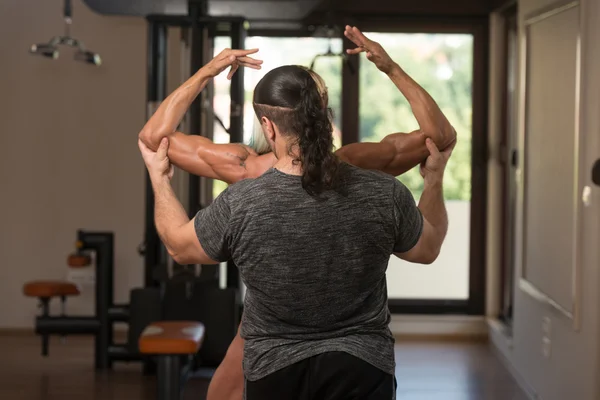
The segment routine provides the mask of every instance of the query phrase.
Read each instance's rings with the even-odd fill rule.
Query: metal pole
[[[82,243],[81,248],[86,249],[94,250],[96,254],[96,260],[95,271],[96,275],[95,296],[95,317],[96,321],[87,321],[83,319],[78,319],[78,322],[72,324],[71,329],[81,329],[88,332],[96,326],[99,326],[95,338],[95,365],[96,369],[104,370],[112,366],[108,351],[109,346],[112,342],[113,338],[113,326],[109,319],[108,309],[112,306],[114,279],[113,275],[114,269],[114,234],[111,232],[90,232],[78,231],[78,241]],[[55,325],[64,322],[65,326],[69,326],[70,318],[59,318],[55,320]]]
[[[244,74],[242,69],[232,77],[230,89],[231,106],[230,115],[230,143],[242,143],[244,139],[243,132],[244,125],[243,122],[243,109],[245,93],[244,82]],[[232,49],[241,49],[245,48],[246,30],[244,26],[245,21],[241,21],[232,23],[231,30],[231,37]]]
[[[231,82],[230,91],[231,106],[230,113],[230,143],[242,143],[244,139],[244,134],[243,130],[244,126],[243,116],[244,112],[243,108],[245,95],[244,78],[244,74],[242,70],[233,75]],[[233,49],[243,49],[245,45],[246,34],[245,21],[240,21],[231,23],[231,41]],[[227,263],[227,287],[239,289],[239,272],[232,260]]]
[[[167,29],[166,25],[148,20],[148,27],[147,73],[147,119],[149,119],[160,103],[166,96],[166,80],[167,56],[166,52],[167,40]],[[161,251],[162,245],[155,226],[154,217],[154,194],[149,176],[146,172],[146,184],[145,195],[146,199],[145,230],[144,277],[145,287],[154,287],[159,284],[153,278],[153,271],[157,265],[166,262],[166,258],[163,251]]]
[[[204,51],[206,30],[204,28],[204,23],[200,22],[199,18],[207,15],[208,8],[207,1],[203,0],[190,0],[188,4],[188,8],[191,19],[191,60],[190,73],[195,74],[204,64]],[[188,209],[189,218],[193,218],[197,212],[201,209],[200,177],[190,173],[189,178]],[[202,135],[202,116],[203,112],[202,103],[202,93],[193,102],[189,110],[190,134],[195,135]]]
[[[181,378],[180,355],[159,355],[157,358],[158,365],[157,372],[157,400],[180,400],[181,396]]]

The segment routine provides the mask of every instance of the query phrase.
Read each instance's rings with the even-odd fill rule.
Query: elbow
[[[146,128],[143,128],[138,135],[138,138],[143,144],[152,149],[155,150],[155,146],[153,146],[153,140],[152,140],[154,136],[151,130]]]
[[[171,248],[167,248],[169,256],[177,263],[177,264],[182,265],[192,264],[193,263],[191,259],[185,253],[177,251]]]
[[[188,263],[186,259],[179,254],[169,252],[169,254],[171,257],[177,264],[182,265],[187,265]]]
[[[426,265],[430,265],[434,263],[437,259],[438,258],[440,253],[440,249],[439,248],[437,249],[433,249],[426,254],[423,258],[421,263]]]
[[[154,150],[157,149],[162,139],[169,136],[173,133],[163,129],[146,126],[138,133],[138,139],[142,141],[145,145]]]
[[[422,250],[424,250],[420,253],[419,262],[421,264],[430,265],[434,263],[438,258],[440,254],[442,243],[437,237],[436,240],[433,240],[426,245]]]
[[[183,248],[175,242],[169,232],[162,232],[161,238],[164,245],[170,257],[176,262],[181,265],[188,264],[187,255]]]
[[[456,140],[457,134],[455,130],[452,125],[448,124],[444,126],[438,128],[422,132],[424,136],[429,138],[433,140],[433,141],[440,150],[446,149],[449,146]]]

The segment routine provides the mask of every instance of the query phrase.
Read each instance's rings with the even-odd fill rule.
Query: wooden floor
[[[117,364],[114,370],[106,373],[96,373],[92,367],[93,358],[92,343],[89,338],[72,337],[63,345],[56,338],[51,342],[49,358],[41,358],[39,338],[33,336],[1,335],[0,340],[0,399],[14,400],[119,400],[154,399],[154,380],[150,377],[143,377],[137,364]],[[398,390],[398,399],[412,400],[527,400],[509,374],[490,351],[486,343],[476,342],[439,342],[410,340],[397,342],[396,350]],[[185,391],[185,400],[204,400],[208,380],[195,378],[187,383]]]

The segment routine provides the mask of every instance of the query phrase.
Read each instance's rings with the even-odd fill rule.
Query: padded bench
[[[73,283],[62,281],[34,281],[26,283],[23,287],[23,291],[24,295],[30,297],[45,298],[49,299],[53,297],[58,297],[75,296],[80,294],[79,290]]]
[[[201,348],[205,333],[204,324],[193,321],[160,321],[148,325],[141,334],[139,341],[139,350],[141,354],[156,356],[157,360],[157,400],[180,400],[186,373],[182,373],[182,361],[186,356],[190,361]]]
[[[70,296],[78,296],[80,293],[76,285],[70,282],[49,280],[47,281],[32,281],[23,285],[23,294],[28,297],[34,297],[38,298],[42,309],[42,313],[41,318],[45,318],[49,317],[49,303],[52,298],[56,297],[60,297],[61,301],[61,313],[64,317],[65,311],[65,306],[66,298]],[[42,356],[48,356],[49,335],[43,333],[42,338]]]

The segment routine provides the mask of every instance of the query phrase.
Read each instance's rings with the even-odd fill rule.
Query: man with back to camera
[[[394,374],[393,338],[389,329],[385,272],[391,253],[411,262],[430,263],[437,257],[447,230],[447,218],[442,195],[442,176],[454,144],[441,153],[430,139],[425,143],[430,154],[420,167],[425,183],[418,209],[406,187],[392,177],[360,169],[339,161],[332,152],[331,118],[315,79],[303,68],[285,65],[270,72],[258,83],[254,96],[254,107],[277,162],[258,179],[244,181],[229,187],[208,208],[201,210],[191,222],[175,197],[169,183],[168,139],[163,139],[157,153],[139,142],[155,191],[157,229],[170,254],[180,263],[214,263],[232,258],[238,266],[247,290],[241,333],[245,341],[244,366],[247,399],[334,399],[349,398],[389,399],[394,397]],[[355,51],[367,50],[369,58],[382,70],[389,67],[387,54],[374,42]]]

